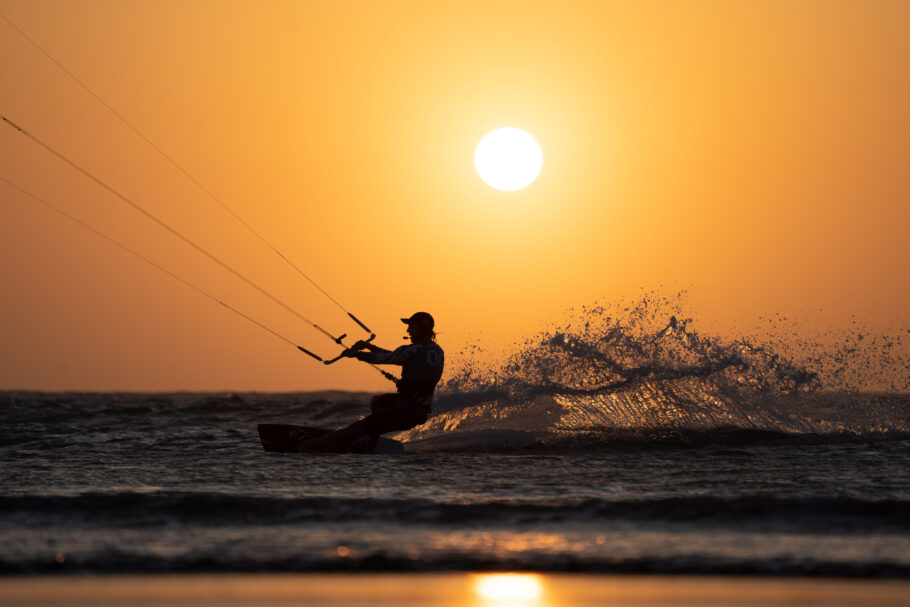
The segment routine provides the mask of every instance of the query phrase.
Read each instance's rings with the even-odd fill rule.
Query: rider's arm
[[[355,351],[360,351],[365,349],[372,351],[379,351],[383,349],[373,344],[368,341],[361,340],[354,343],[348,350]]]
[[[393,351],[387,350],[371,345],[369,352],[356,352],[355,357],[359,360],[375,364],[402,364],[410,358],[413,346],[402,346]]]

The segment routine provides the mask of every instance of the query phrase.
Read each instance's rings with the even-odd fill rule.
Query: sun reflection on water
[[[546,603],[541,601],[543,594],[543,584],[540,576],[535,574],[501,573],[503,574],[488,574],[478,575],[475,580],[474,587],[475,593],[482,601],[482,605],[510,605],[528,607],[532,605],[543,607]]]

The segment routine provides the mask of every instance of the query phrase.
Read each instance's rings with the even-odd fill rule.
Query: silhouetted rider
[[[411,343],[390,351],[359,340],[351,348],[344,351],[343,355],[374,364],[393,364],[402,366],[401,378],[397,383],[398,393],[378,395],[371,400],[371,415],[347,427],[320,438],[301,442],[299,450],[303,451],[343,449],[350,440],[362,435],[370,436],[368,451],[372,451],[380,435],[389,432],[407,430],[426,422],[431,410],[433,394],[444,368],[444,351],[435,341],[434,318],[427,312],[417,312],[410,317],[400,319],[406,324]]]

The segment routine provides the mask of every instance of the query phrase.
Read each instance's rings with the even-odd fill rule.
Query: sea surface
[[[285,421],[336,426],[365,414],[369,395],[337,393],[281,394],[64,394],[4,393],[0,400],[0,570],[5,573],[215,571],[400,571],[517,569],[526,570],[910,577],[910,438],[810,434],[791,437],[738,435],[727,430],[686,440],[600,445],[517,444],[520,431],[452,431],[405,444],[415,452],[402,455],[307,455],[263,453],[257,438],[255,421]],[[883,401],[906,412],[908,399],[891,397]],[[866,400],[881,403],[884,397],[865,395]]]
[[[706,340],[674,318],[657,332],[632,337],[629,331],[555,332],[523,345],[498,366],[473,362],[451,369],[434,402],[434,416],[423,426],[395,436],[408,451],[397,455],[273,454],[261,450],[255,424],[273,422],[338,427],[367,414],[370,394],[343,392],[275,394],[182,393],[170,394],[0,392],[0,572],[7,574],[68,573],[531,570],[536,571],[740,574],[910,578],[910,397],[902,391],[869,392],[823,385],[817,369],[795,365],[764,348]]]

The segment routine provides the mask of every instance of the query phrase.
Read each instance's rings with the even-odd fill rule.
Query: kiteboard
[[[314,439],[331,433],[333,429],[284,424],[258,424],[257,428],[261,443],[265,452],[288,453],[298,453],[298,446],[300,441]],[[380,437],[374,450],[369,449],[369,437],[364,435],[351,440],[342,452],[347,453],[380,453],[384,454],[405,453],[404,445],[400,442],[384,437]]]

